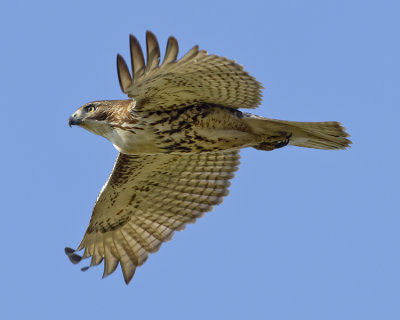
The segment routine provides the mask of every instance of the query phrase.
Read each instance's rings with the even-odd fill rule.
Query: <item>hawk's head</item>
[[[132,104],[132,100],[105,100],[101,101],[96,101],[87,103],[78,109],[69,119],[68,126],[77,125],[100,136],[106,136],[112,129],[112,124],[115,122],[120,120],[122,115],[127,111],[128,104]]]

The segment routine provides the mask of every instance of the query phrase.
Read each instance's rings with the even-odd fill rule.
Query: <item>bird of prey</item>
[[[351,142],[347,139],[348,135],[339,122],[298,122],[270,119],[244,112],[238,109],[254,109],[260,104],[262,86],[237,63],[224,57],[207,53],[195,46],[178,60],[178,42],[173,36],[168,39],[165,56],[160,66],[160,50],[156,37],[149,30],[146,34],[147,64],[137,38],[130,35],[130,46],[132,74],[123,58],[117,54],[117,70],[121,89],[130,98],[126,100],[106,100],[90,102],[79,108],[69,119],[69,126],[77,125],[111,141],[119,153],[111,174],[97,198],[86,233],[77,249],[66,248],[65,252],[73,263],[92,256],[90,266],[98,265],[104,260],[104,277],[115,271],[120,263],[125,282],[129,283],[137,267],[145,262],[149,254],[157,251],[163,242],[170,240],[175,230],[182,230],[187,223],[192,223],[222,201],[238,166],[240,149],[250,147],[260,150],[270,151],[288,145],[320,149],[345,149]],[[82,257],[75,252],[85,249]]]

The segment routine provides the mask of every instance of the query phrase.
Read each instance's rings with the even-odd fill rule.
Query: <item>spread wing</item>
[[[173,37],[169,38],[163,63],[159,67],[160,51],[156,37],[149,30],[146,34],[147,60],[147,65],[145,65],[143,53],[139,43],[135,37],[131,35],[130,40],[131,62],[133,75],[131,76],[127,65],[121,56],[117,55],[117,67],[120,85],[123,92],[136,100],[136,109],[173,109],[195,104],[201,102],[216,104],[234,108],[255,108],[260,104],[262,86],[239,65],[235,61],[215,55],[209,55],[205,50],[199,50],[198,46],[194,47],[184,56],[177,61],[178,49],[177,40]]]
[[[83,259],[92,256],[91,266],[98,265],[104,260],[104,277],[115,271],[117,264],[121,264],[125,282],[129,283],[135,272],[136,267],[141,265],[146,261],[148,254],[157,251],[163,242],[170,240],[175,230],[182,230],[187,223],[192,223],[222,201],[223,197],[228,194],[229,180],[233,177],[239,163],[239,151],[224,152],[181,155],[162,154],[150,155],[127,155],[120,153],[109,178],[101,191],[94,208],[88,228],[77,251],[84,249]],[[80,261],[81,257],[75,254],[75,250],[67,248],[66,253],[75,264]]]

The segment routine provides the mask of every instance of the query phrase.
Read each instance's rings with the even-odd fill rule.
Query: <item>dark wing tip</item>
[[[135,269],[131,272],[127,273],[123,272],[123,275],[124,281],[126,285],[130,285],[129,284],[133,277],[135,273]]]
[[[160,51],[158,42],[156,36],[150,31],[146,31],[146,39],[147,59],[147,63],[146,72],[148,72],[158,67],[160,58]]]
[[[130,41],[131,44],[138,43],[139,43],[136,37],[132,34],[129,35]]]
[[[143,74],[145,66],[144,58],[142,50],[139,42],[135,36],[131,34],[130,35],[130,53],[131,57],[132,75],[132,79],[136,79],[138,77]]]
[[[153,40],[157,41],[155,34],[149,30],[146,30],[146,41],[155,41]]]
[[[122,56],[119,53],[117,56],[117,67],[119,83],[122,91],[126,94],[128,89],[132,84],[132,77],[131,77],[129,69],[125,61]]]
[[[178,55],[179,47],[178,43],[175,37],[171,36],[168,39],[166,50],[164,58],[162,65],[176,61]]]

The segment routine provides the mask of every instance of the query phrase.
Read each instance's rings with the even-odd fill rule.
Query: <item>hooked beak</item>
[[[68,123],[69,126],[72,127],[72,125],[80,125],[82,121],[82,120],[77,118],[74,116],[70,116]]]

